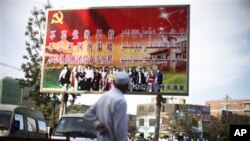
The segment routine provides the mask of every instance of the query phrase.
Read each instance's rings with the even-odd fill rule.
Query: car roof
[[[26,107],[19,105],[4,104],[0,104],[0,110],[5,110],[14,112],[21,113],[27,116],[28,115],[32,117],[35,117],[40,119],[43,120],[45,119],[43,113],[40,111],[36,111],[28,107]]]
[[[0,104],[0,109],[3,110],[7,110],[14,111],[14,109],[17,109],[15,108],[20,107],[20,105],[16,105],[6,104]]]
[[[63,117],[83,117],[85,115],[82,113],[69,113],[71,114],[67,114],[60,116]]]

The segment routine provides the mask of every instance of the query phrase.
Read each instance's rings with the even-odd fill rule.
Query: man
[[[93,79],[94,75],[94,72],[90,65],[88,65],[85,71],[86,73],[87,82],[86,83],[86,90],[90,91],[92,86]]]
[[[163,76],[159,69],[157,69],[157,71],[155,75],[156,79],[155,80],[155,89],[154,87],[155,92],[160,92],[161,87],[163,80]]]
[[[135,90],[143,90],[143,86],[146,82],[146,80],[144,74],[141,70],[141,68],[137,68],[136,83],[136,84]]]
[[[59,80],[58,80],[60,84],[60,85],[66,92],[68,90],[68,86],[70,83],[70,77],[71,73],[69,69],[67,64],[65,64],[63,69],[61,71],[59,76]]]
[[[130,80],[129,75],[125,72],[120,71],[122,72],[118,72],[115,76],[114,87],[110,88],[112,89],[105,93],[104,93],[100,99],[92,106],[85,112],[84,116],[92,125],[92,126],[98,130],[98,135],[97,140],[100,141],[128,141],[127,130],[127,103],[123,95],[126,91],[127,91]]]

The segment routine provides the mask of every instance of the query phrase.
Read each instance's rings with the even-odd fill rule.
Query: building
[[[173,128],[173,123],[177,118],[177,120],[183,118],[186,114],[191,115],[197,120],[197,124],[193,126],[198,127],[198,121],[200,121],[205,122],[210,120],[210,110],[208,106],[198,105],[193,105],[187,104],[185,103],[185,99],[169,98],[170,99],[166,99],[166,103],[163,103],[162,106],[160,116],[161,114],[160,121],[160,134],[161,136],[166,135],[174,135],[178,133],[182,133],[186,132],[182,130],[181,127],[178,130]],[[151,103],[147,104],[141,104],[137,106],[137,113],[136,126],[138,130],[138,132],[143,133],[144,133],[145,137],[152,136],[154,135],[155,131],[156,116],[156,112],[155,99],[152,99]],[[174,126],[177,127],[179,126]]]
[[[155,129],[155,119],[156,113],[155,115],[156,108],[155,104],[141,104],[137,106],[137,114],[136,123],[137,131],[144,134],[145,137],[152,136],[154,135]]]
[[[195,121],[197,121],[192,124],[192,128],[197,129],[195,130],[199,129],[200,132],[199,133],[195,133],[195,131],[192,132],[195,134],[201,134],[203,126],[203,124],[208,123],[210,120],[210,108],[207,106],[201,105],[183,104],[169,103],[165,103],[167,104],[163,104],[161,114],[160,129],[160,133],[164,134],[165,135],[171,135],[169,136],[176,135],[182,135],[186,132],[185,130],[185,126],[186,122],[189,122],[189,120],[185,120],[189,117],[190,117]]]
[[[136,123],[137,131],[144,134],[145,137],[152,136],[153,136],[155,132],[156,114],[156,104],[155,106],[156,100],[157,99],[153,98],[151,100],[151,103],[147,104],[141,104],[137,105],[137,115]],[[165,118],[167,114],[166,112],[167,110],[170,114],[172,110],[173,112],[176,107],[175,103],[176,104],[185,104],[185,99],[171,98],[165,100],[167,102],[162,104],[162,109],[160,123],[160,133],[167,133],[164,131],[166,125],[164,125]]]
[[[211,115],[218,117],[222,116],[223,110],[225,113],[225,111],[229,112],[233,114],[246,115],[250,115],[250,99],[240,99],[236,100],[230,99],[227,99],[223,100],[212,100],[206,101],[206,106],[209,106],[211,111]]]
[[[168,35],[168,37],[162,36],[162,39],[166,38],[167,39],[163,40],[163,47],[158,50],[151,52],[149,56],[151,56],[149,58],[145,58],[145,62],[146,61],[157,64],[161,70],[169,70],[173,71],[182,70],[186,70],[187,56],[188,45],[188,41],[187,36],[183,35],[185,34],[181,34],[179,35],[174,36],[172,35]]]
[[[30,88],[24,87],[26,88],[20,88],[18,84],[20,79],[15,79],[10,77],[0,78],[0,103],[3,104],[8,104],[32,106],[29,104],[33,104],[33,102],[29,100],[28,101],[29,91],[32,89]]]

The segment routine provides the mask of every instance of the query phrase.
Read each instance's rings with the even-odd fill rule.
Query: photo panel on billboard
[[[41,92],[50,92],[59,93],[63,92],[72,93],[102,93],[110,89],[114,85],[115,75],[118,71],[124,71],[128,73],[131,79],[127,94],[138,94],[153,95],[157,94],[168,95],[188,95],[189,51],[189,18],[190,14],[189,5],[170,5],[168,6],[157,6],[151,7],[147,6],[133,7],[105,7],[78,9],[53,9],[47,11],[47,15],[46,30],[41,83]]]

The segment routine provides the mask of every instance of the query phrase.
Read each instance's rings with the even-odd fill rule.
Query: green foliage
[[[85,112],[86,109],[82,106],[84,105],[69,105],[67,108],[67,113],[81,113]]]
[[[221,118],[215,117],[212,116],[209,122],[205,124],[203,124],[203,129],[205,133],[205,135],[207,135],[208,140],[215,140],[217,136],[218,135],[223,136],[221,135],[225,134],[226,126],[220,119]]]
[[[207,122],[203,121],[203,137],[209,140],[216,140],[217,135],[219,135],[224,138],[227,139],[228,139],[229,135],[229,125],[233,125],[232,124],[236,125],[245,124],[249,124],[250,120],[249,116],[233,114],[229,119],[229,121],[228,123],[224,121],[219,117],[213,117],[212,115],[210,121]],[[185,118],[178,118],[177,119],[176,114],[170,114],[167,121],[166,121],[169,126],[170,124],[170,128],[169,131],[174,134],[179,134],[177,133],[183,132],[189,136],[191,138],[196,138],[200,136],[194,134],[192,131],[192,127],[198,127],[198,120],[201,118],[198,118],[194,115],[189,113],[185,113],[183,117]]]
[[[52,126],[53,124],[54,109],[53,108],[55,108],[55,116],[55,121],[57,121],[59,113],[59,108],[56,108],[56,107],[58,104],[55,105],[55,107],[54,107],[53,103],[54,104],[55,101],[52,100],[49,95],[43,94],[40,95],[40,100],[38,101],[39,105],[36,106],[36,110],[37,110],[41,111],[44,115],[48,126]]]
[[[219,117],[214,117],[212,116],[210,121],[208,123],[204,124],[203,123],[203,128],[205,133],[204,133],[208,138],[208,140],[215,140],[218,134],[219,135],[222,137],[227,138],[229,137],[229,125],[248,125],[250,120],[248,116],[244,115],[232,114],[234,115],[230,116],[229,121],[228,123]]]
[[[51,8],[51,6],[49,3],[45,5],[43,9],[38,9],[35,7],[31,12],[31,16],[28,20],[26,28],[25,35],[29,40],[25,42],[27,53],[26,55],[23,55],[24,63],[20,66],[23,71],[25,75],[25,80],[23,79],[19,81],[19,84],[20,88],[28,87],[32,87],[35,89],[34,90],[30,92],[30,96],[29,99],[34,100],[36,105],[34,109],[41,111],[45,116],[47,123],[51,121],[52,103],[51,99],[49,95],[50,94],[41,94],[40,91],[40,78],[42,61],[42,57],[41,53],[42,51],[45,27],[46,16],[45,15],[45,10]]]
[[[229,117],[229,120],[230,124],[237,125],[246,125],[250,124],[250,115],[243,115],[233,114],[233,115]]]
[[[37,9],[36,7],[31,11],[32,17],[29,18],[28,21],[26,28],[25,34],[29,39],[30,40],[25,42],[27,53],[28,54],[22,56],[24,60],[26,62],[22,64],[21,68],[25,74],[26,82],[28,86],[38,85],[39,87],[41,65],[42,63],[42,58],[41,54],[43,43],[44,33],[46,17],[44,11],[49,8],[51,8],[50,4],[46,4],[48,5],[45,5],[44,9]]]

